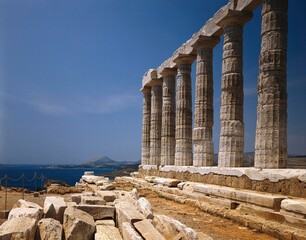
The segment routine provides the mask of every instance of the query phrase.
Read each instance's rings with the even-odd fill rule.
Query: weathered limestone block
[[[123,222],[127,222],[131,224],[136,223],[134,222],[140,221],[145,219],[143,215],[138,211],[135,205],[129,202],[122,202],[122,201],[115,204],[116,212],[116,227],[117,225],[121,232],[122,230],[122,224]]]
[[[155,178],[151,181],[157,184],[160,184],[166,186],[172,187],[176,187],[178,184],[179,182],[180,184],[180,180],[176,179],[166,178],[161,178],[157,177]]]
[[[113,184],[109,183],[105,184],[103,184],[103,185],[98,187],[99,189],[99,190],[103,191],[114,190],[115,188],[115,186]]]
[[[94,171],[85,171],[84,174],[86,176],[93,176],[94,175]]]
[[[113,202],[116,198],[116,196],[114,192],[112,191],[96,191],[96,195],[100,197],[106,202]]]
[[[36,219],[31,218],[27,217],[20,217],[16,218],[13,218],[4,222],[0,227],[0,239],[6,240],[7,239],[30,240],[34,240],[35,239],[36,229]]]
[[[115,204],[119,202],[128,202],[134,205],[135,203],[136,205],[136,200],[132,197],[131,192],[126,191],[122,190],[118,190],[114,191],[114,192],[116,196],[116,200],[114,202]]]
[[[281,203],[281,209],[283,209],[287,211],[301,214],[306,215],[306,200],[298,199],[284,199]]]
[[[37,223],[42,217],[42,213],[39,209],[35,208],[13,208],[10,212],[8,216],[8,220],[15,218],[22,217],[26,217],[34,219],[35,219]]]
[[[63,222],[63,218],[64,212],[67,207],[63,197],[46,196],[44,203],[44,210],[45,218],[52,218],[57,220],[61,222],[61,223]]]
[[[137,230],[142,236],[143,237],[147,240],[154,240],[158,239],[161,240],[165,240],[165,238],[155,229],[150,220],[146,219],[145,220],[139,221],[135,223],[134,224],[134,225]]]
[[[97,230],[95,234],[95,240],[122,240],[122,238],[120,234],[119,229],[113,226],[101,225],[97,225]]]
[[[198,240],[198,236],[196,232],[192,229],[187,227],[183,224],[178,221],[168,217],[164,215],[155,215],[153,220],[153,224],[158,231],[167,239],[171,239],[192,240]]]
[[[146,198],[142,197],[140,198],[136,201],[136,205],[139,210],[145,217],[145,218],[149,219],[153,219],[154,217],[152,211],[152,207],[150,203]]]
[[[115,227],[115,221],[112,219],[102,219],[104,220],[99,220],[95,221],[96,228],[98,225],[104,225],[111,226]]]
[[[65,209],[63,226],[66,240],[85,239],[92,239],[94,238],[95,228],[95,223],[93,217],[87,213],[78,209],[68,207],[70,208]]]
[[[142,148],[141,163],[142,165],[146,165],[150,164],[150,136],[151,116],[151,87],[145,87],[142,89],[143,97],[143,109],[142,128]]]
[[[38,233],[40,237],[40,240],[61,240],[62,238],[63,229],[61,223],[58,221],[54,219],[50,218],[44,218],[46,219],[41,219],[38,223]]]
[[[142,238],[139,234],[133,227],[131,224],[132,223],[127,222],[123,222],[122,225],[122,230],[121,228],[122,235],[124,240],[142,240],[145,238]]]
[[[195,185],[194,186],[194,191],[197,192],[205,194],[212,195],[219,197],[227,198],[247,203],[251,203],[260,206],[266,207],[278,211],[280,210],[281,202],[285,197],[285,196],[271,194],[265,193],[261,193],[253,191],[247,190],[240,190],[228,187],[206,184],[197,184]]]
[[[133,199],[137,201],[139,199],[138,192],[136,188],[133,188],[130,194]]]
[[[181,190],[183,190],[184,186],[185,186],[186,182],[181,182],[177,184],[177,187]]]
[[[96,184],[96,182],[103,181],[107,180],[102,176],[88,175],[83,175],[81,178],[81,182],[84,182],[90,184]]]
[[[99,205],[76,205],[75,208],[83,211],[91,215],[96,220],[98,220],[110,218],[114,219],[115,215],[115,209],[113,206]]]
[[[40,210],[42,214],[43,212],[43,208],[37,204],[32,202],[21,199],[19,199],[15,205],[14,204],[13,208],[34,208],[39,209],[39,212]]]
[[[100,197],[94,196],[82,196],[81,199],[81,204],[86,205],[84,204],[93,205],[105,205],[106,203],[106,201]]]
[[[71,201],[77,203],[75,204],[80,204],[81,202],[81,197],[84,195],[82,194],[74,194],[70,196]]]

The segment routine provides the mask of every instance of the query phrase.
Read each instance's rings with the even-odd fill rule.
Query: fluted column
[[[150,82],[151,88],[151,115],[150,136],[150,165],[160,165],[161,157],[161,134],[162,112],[162,81],[158,79],[155,79]]]
[[[151,122],[150,124],[151,118],[151,88],[149,87],[145,87],[142,89],[143,97],[143,110],[142,129],[142,151],[141,164],[144,165],[148,165],[150,162],[150,128]]]
[[[225,167],[239,167],[243,165],[244,149],[244,131],[243,108],[244,95],[243,92],[243,26],[251,17],[253,13],[228,10],[228,15],[218,23],[224,30],[223,60],[222,63],[222,85],[220,117],[221,122],[218,164],[218,166]]]
[[[174,165],[175,149],[175,83],[177,71],[176,69],[166,68],[160,73],[163,77],[163,87],[162,85],[163,92],[162,115],[162,122],[161,143],[161,165]]]
[[[176,108],[176,123],[175,138],[176,142],[175,151],[175,165],[180,166],[187,166],[192,165],[192,105],[191,82],[191,65],[194,60],[194,56],[179,56],[175,61],[177,64],[178,69],[177,78]]]
[[[193,161],[193,165],[198,167],[203,166],[212,166],[214,162],[214,147],[212,139],[213,132],[212,129],[214,120],[213,119],[213,62],[212,64],[213,56],[213,49],[215,45],[219,42],[219,38],[214,37],[210,37],[200,36],[197,40],[193,47],[197,49],[196,81],[195,101],[194,120],[193,138],[194,146]]]
[[[288,0],[268,0],[263,3],[262,14],[262,27],[261,36],[262,34],[261,51],[259,61],[258,94],[257,117],[256,133],[255,152],[255,167],[266,168],[282,168],[286,167],[287,157],[287,103],[286,80],[287,44],[287,18]]]

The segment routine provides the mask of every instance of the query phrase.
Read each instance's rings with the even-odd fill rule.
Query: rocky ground
[[[140,188],[138,191],[139,195],[148,199],[152,205],[155,214],[163,214],[178,220],[189,227],[193,228],[199,233],[204,233],[210,236],[214,239],[225,239],[229,240],[233,239],[242,240],[250,239],[255,240],[268,239],[277,239],[268,235],[254,231],[236,224],[231,221],[210,215],[194,207],[184,204],[180,204],[164,198],[160,196],[155,192]],[[29,201],[34,202],[43,207],[45,197],[51,195],[64,194],[65,198],[69,198],[70,194],[74,192],[79,192],[80,190],[76,188],[69,188],[59,187],[52,190],[49,189],[48,193],[43,194],[38,197],[34,197],[33,193],[24,193],[19,190],[12,190],[8,191],[7,200],[7,209],[11,209],[18,199],[23,198]],[[129,191],[133,188],[131,184],[124,182],[118,181],[115,188]],[[5,193],[4,189],[0,189],[0,211],[4,209]],[[0,225],[5,220],[0,219]]]

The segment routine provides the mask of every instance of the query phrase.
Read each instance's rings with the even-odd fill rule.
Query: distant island
[[[108,168],[116,170],[128,167],[131,165],[136,165],[134,164],[140,165],[140,161],[128,162],[122,162],[116,161],[106,156],[101,156],[103,157],[100,157],[92,159],[89,160],[84,163],[78,164],[73,164],[53,165],[43,166],[40,168],[47,168],[51,169],[56,168]]]

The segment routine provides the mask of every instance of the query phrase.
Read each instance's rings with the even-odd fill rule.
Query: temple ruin
[[[175,51],[171,57],[155,69],[150,69],[143,77],[141,90],[143,95],[142,161],[142,165],[153,165],[162,166],[169,165],[202,167],[213,166],[214,146],[212,139],[214,122],[213,115],[214,110],[213,101],[213,49],[220,41],[220,36],[224,35],[223,49],[220,124],[220,140],[218,156],[218,167],[243,167],[244,143],[244,120],[243,111],[244,103],[243,80],[243,29],[245,24],[252,19],[252,11],[262,5],[261,52],[259,58],[258,97],[255,151],[255,168],[285,168],[287,157],[287,142],[286,138],[287,116],[286,72],[287,44],[287,12],[288,4],[286,0],[276,1],[266,1],[262,4],[260,0],[230,0],[228,4],[223,7],[190,39]],[[191,66],[196,60],[196,74],[195,107],[192,109],[191,75]]]

